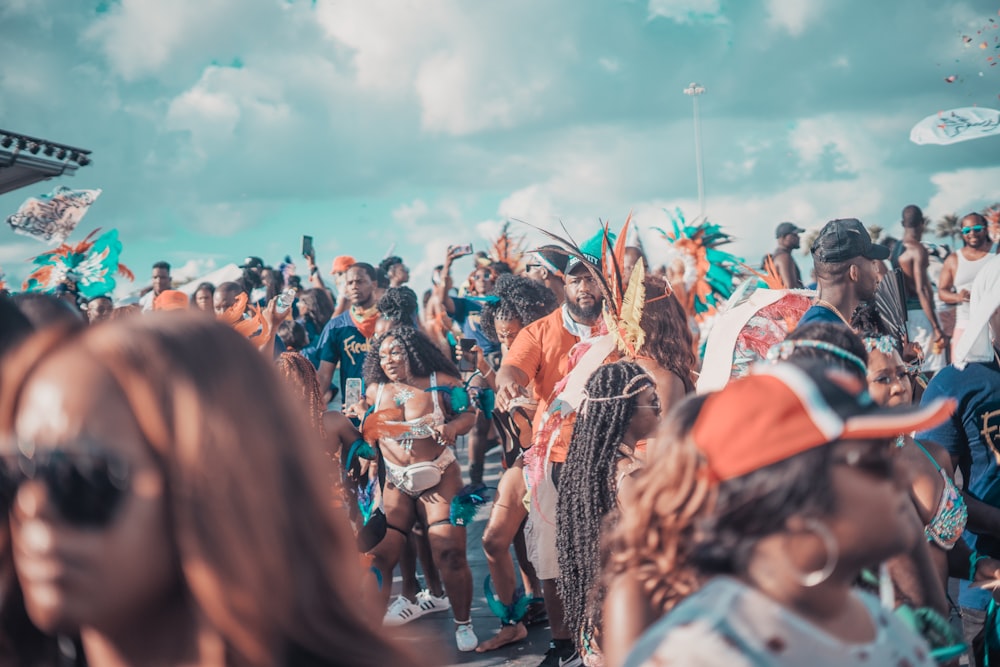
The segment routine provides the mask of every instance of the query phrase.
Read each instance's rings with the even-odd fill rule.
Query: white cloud
[[[191,132],[194,145],[199,149],[215,146],[230,139],[244,115],[257,124],[266,127],[280,125],[288,121],[292,114],[290,106],[283,100],[283,87],[280,79],[260,73],[256,69],[209,66],[203,73],[199,81],[195,85],[172,100],[166,114],[166,127],[171,130],[186,130]]]
[[[705,21],[719,22],[724,20],[721,13],[719,0],[649,0],[648,7],[648,18],[651,20],[655,18],[664,18],[680,24],[687,24]]]
[[[1000,190],[997,185],[1000,181],[1000,166],[976,169],[962,169],[949,172],[939,172],[931,175],[930,180],[936,189],[925,210],[925,214],[934,219],[949,213],[954,213],[961,216],[970,211],[979,210],[1000,200]]]
[[[905,137],[912,121],[902,114],[884,115],[838,113],[800,119],[789,133],[789,142],[798,155],[800,164],[804,167],[819,167],[823,157],[829,154],[833,158],[833,171],[843,174],[859,173],[879,169],[889,155],[892,144],[886,137]]]
[[[598,62],[601,68],[610,73],[617,73],[621,69],[621,65],[620,61],[614,58],[606,57],[600,57]]]
[[[766,0],[766,7],[768,14],[768,21],[771,26],[787,31],[792,37],[798,37],[812,24],[817,20],[824,10],[824,0]]]

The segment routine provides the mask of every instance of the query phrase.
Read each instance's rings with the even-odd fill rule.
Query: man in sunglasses
[[[938,297],[945,303],[956,305],[956,320],[953,341],[957,343],[968,324],[970,316],[970,292],[973,281],[987,261],[996,251],[989,239],[985,217],[978,213],[970,213],[961,220],[961,229],[964,246],[945,259],[939,279]]]
[[[546,245],[538,248],[527,255],[527,262],[524,269],[524,275],[531,279],[544,284],[556,297],[557,301],[560,305],[565,302],[564,279],[564,274],[568,260],[566,254],[560,250],[558,246]]]

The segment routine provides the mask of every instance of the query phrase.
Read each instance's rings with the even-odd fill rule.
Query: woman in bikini
[[[399,327],[375,337],[363,371],[367,388],[364,401],[349,411],[360,416],[368,413],[362,425],[362,433],[369,442],[377,443],[385,470],[384,509],[388,529],[385,536],[370,552],[382,579],[382,599],[387,603],[391,587],[392,575],[412,526],[418,518],[427,528],[434,560],[439,569],[455,615],[457,645],[460,651],[472,651],[478,644],[471,622],[472,575],[466,557],[466,531],[464,526],[454,525],[450,519],[451,502],[462,487],[461,473],[453,448],[456,438],[470,430],[475,422],[475,411],[456,412],[452,389],[463,387],[458,371],[425,334],[409,327]]]

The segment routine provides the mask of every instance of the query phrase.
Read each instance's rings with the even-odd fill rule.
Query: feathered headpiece
[[[248,307],[248,296],[244,293],[240,293],[236,298],[234,304],[221,314],[217,316],[220,321],[230,326],[243,336],[250,339],[270,336],[270,327],[259,306],[252,305]]]
[[[625,285],[623,269],[628,231],[631,221],[630,213],[618,235],[610,232],[608,223],[604,223],[596,235],[583,244],[578,245],[573,241],[536,227],[560,246],[566,254],[584,266],[596,280],[604,297],[604,317],[608,330],[615,338],[617,345],[622,352],[631,356],[637,356],[645,341],[645,334],[640,324],[645,304],[645,268],[641,260],[635,264],[627,286]],[[665,297],[673,293],[668,289]],[[572,270],[572,264],[566,270]]]
[[[514,274],[520,274],[523,269],[523,260],[525,252],[523,236],[513,236],[510,231],[510,221],[503,224],[499,237],[493,241],[489,254],[493,262],[506,264]]]
[[[31,260],[37,267],[25,280],[22,289],[29,292],[54,292],[57,286],[68,280],[75,282],[79,293],[88,299],[109,294],[115,287],[114,274],[118,274],[130,280],[134,280],[134,273],[118,261],[122,248],[116,229],[112,229],[92,240],[100,229],[95,229],[84,239],[74,245],[64,243],[52,251],[40,254]]]
[[[744,264],[744,260],[717,248],[732,241],[730,234],[724,233],[719,225],[703,219],[700,223],[688,225],[679,209],[675,209],[675,214],[668,214],[672,223],[672,233],[654,227],[681,257],[685,264],[685,285],[687,293],[684,305],[686,310],[699,322],[715,312],[718,306],[725,302],[733,292],[735,282],[739,275],[738,267]]]

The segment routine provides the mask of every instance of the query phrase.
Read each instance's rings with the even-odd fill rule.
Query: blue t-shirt
[[[452,297],[456,309],[450,316],[461,328],[464,337],[475,339],[477,345],[484,354],[491,354],[499,351],[500,345],[488,339],[482,331],[480,324],[480,313],[482,309],[482,303],[474,299],[458,297]]]
[[[838,315],[828,308],[817,304],[814,304],[807,310],[799,321],[796,328],[799,328],[807,324],[816,323],[832,323],[847,326],[844,322]]]
[[[938,442],[957,460],[965,482],[965,490],[974,497],[994,507],[1000,507],[1000,396],[1000,370],[996,362],[984,363],[970,363],[962,372],[950,365],[938,372],[931,380],[921,399],[924,404],[936,398],[951,397],[957,401],[958,406],[954,414],[941,425],[917,434],[917,439]],[[972,548],[996,558],[1000,556],[1000,539],[988,535],[978,536],[967,530],[963,535]],[[991,597],[988,591],[968,588],[964,583],[959,598],[961,606],[978,609],[985,609]]]
[[[317,368],[322,360],[332,363],[340,369],[340,397],[346,396],[346,379],[351,378],[361,378],[364,361],[369,348],[368,341],[355,326],[348,310],[328,322],[321,333],[316,348]],[[320,387],[325,391],[327,387]]]

